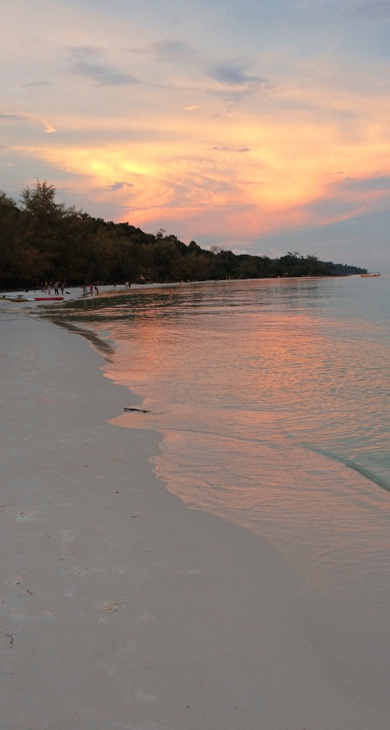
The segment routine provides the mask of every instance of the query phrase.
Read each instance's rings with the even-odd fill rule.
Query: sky
[[[161,229],[187,243],[194,239],[201,247],[217,246],[237,252],[279,257],[290,251],[383,272],[390,269],[390,0],[172,0],[1,0],[0,149],[0,189],[19,203],[22,190],[44,180],[57,189],[57,201],[108,221],[126,221],[151,234]]]

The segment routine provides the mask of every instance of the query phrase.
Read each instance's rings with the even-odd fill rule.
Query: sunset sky
[[[22,189],[44,180],[57,188],[57,200],[105,220],[126,221],[152,233],[162,229],[184,241],[274,257],[293,251],[316,255],[321,259],[364,266],[370,270],[390,271],[390,0],[146,0],[15,0],[3,2],[1,16],[0,137],[0,189],[19,202]]]

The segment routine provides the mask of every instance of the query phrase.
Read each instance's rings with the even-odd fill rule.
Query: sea
[[[316,602],[336,611],[334,622],[350,634],[351,644],[367,641],[366,654],[383,652],[390,619],[390,319],[390,276],[373,277],[309,278],[207,282],[134,288],[97,297],[69,302],[49,313],[57,322],[92,333],[102,352],[105,375],[115,383],[129,387],[124,411],[111,421],[116,427],[158,430],[161,436],[159,452],[154,455],[153,466],[164,487],[179,497],[190,508],[209,512],[259,535],[273,545],[297,576],[312,609]],[[390,662],[382,657],[380,666],[390,669]]]
[[[137,288],[69,302],[49,312],[51,318],[93,333],[103,344],[105,374],[114,381],[129,387],[126,409],[114,422],[120,427],[157,430],[161,434],[160,451],[154,458],[154,468],[166,487],[192,508],[208,511],[266,537],[305,580],[335,595],[353,589],[350,578],[357,569],[366,584],[389,577],[390,555],[390,318],[390,275],[372,278],[352,277],[223,281]],[[370,574],[363,573],[367,562]]]

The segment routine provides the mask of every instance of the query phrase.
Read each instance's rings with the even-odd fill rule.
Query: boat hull
[[[20,295],[2,295],[2,299],[7,301],[18,302],[25,302],[29,301],[32,302],[34,301],[38,302],[51,301],[63,301],[65,297],[61,296],[27,296],[19,294]]]

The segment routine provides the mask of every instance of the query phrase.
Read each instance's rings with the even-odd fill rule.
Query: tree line
[[[4,192],[0,192],[0,285],[2,289],[21,287],[35,287],[45,282],[64,281],[69,286],[83,285],[87,282],[114,283],[154,281],[158,282],[308,276],[328,276],[366,273],[366,269],[329,262],[323,262],[313,255],[302,256],[297,252],[289,252],[280,258],[272,259],[266,256],[239,254],[217,247],[207,250],[200,247],[194,240],[187,245],[162,229],[154,235],[146,233],[128,223],[116,223],[93,217],[83,212],[56,202],[56,191],[53,185],[38,181],[33,189],[27,187],[23,190],[19,206]]]

